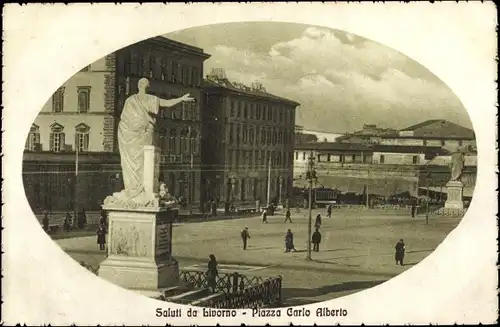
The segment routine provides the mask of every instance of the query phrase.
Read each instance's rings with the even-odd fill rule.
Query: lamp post
[[[75,177],[74,188],[74,201],[73,199],[74,209],[73,226],[78,220],[77,216],[78,214],[78,183],[79,163],[79,138],[77,138],[75,153],[75,174],[74,179]]]
[[[426,225],[428,225],[429,215],[429,203],[430,199],[429,194],[429,185],[431,176],[429,171],[426,177],[427,187],[426,194],[427,192],[426,207]]]
[[[307,245],[308,243],[307,251],[307,255],[306,260],[312,260],[311,255],[311,247],[312,225],[312,198],[313,176],[313,167],[314,161],[313,152],[311,151],[308,162],[308,172],[307,174],[309,190],[308,213],[308,236]]]

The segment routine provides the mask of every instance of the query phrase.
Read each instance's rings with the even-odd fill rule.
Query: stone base
[[[161,207],[139,208],[116,208],[112,206],[103,206],[108,212],[109,231],[108,236],[108,256],[100,265],[98,275],[116,285],[156,298],[160,296],[159,289],[177,286],[179,279],[179,269],[177,261],[171,256],[172,222],[177,218],[177,210]]]
[[[143,262],[135,260],[128,260],[124,258],[108,258],[100,264],[98,275],[103,278],[117,285],[127,289],[141,293],[150,297],[160,297],[159,289],[178,285],[179,277],[179,267],[177,262],[173,259],[169,262],[162,263],[158,264],[154,262]]]
[[[463,184],[459,181],[451,181],[446,184],[447,192],[447,200],[445,203],[445,209],[454,209],[463,210],[464,207],[463,202]]]

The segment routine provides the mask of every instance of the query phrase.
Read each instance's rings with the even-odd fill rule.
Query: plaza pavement
[[[411,218],[406,214],[387,214],[375,211],[354,212],[350,211],[334,211],[333,218],[327,218],[323,210],[313,210],[313,221],[318,212],[323,216],[321,229],[322,239],[319,252],[312,252],[313,261],[306,261],[307,237],[307,210],[297,213],[292,210],[292,223],[284,224],[284,217],[280,214],[268,217],[269,224],[263,224],[260,217],[255,217],[174,225],[173,234],[173,255],[179,262],[182,269],[188,267],[204,270],[210,254],[214,253],[222,269],[237,271],[248,275],[283,276],[283,293],[289,305],[321,301],[345,295],[377,285],[395,276],[419,262],[435,249],[444,239],[448,233],[458,225],[459,219],[433,217],[426,226],[424,217]],[[82,261],[96,267],[105,257],[96,244],[96,236],[86,237],[57,240],[58,244],[75,260]],[[394,265],[394,246],[401,237],[405,240],[407,250],[404,267]],[[284,234],[289,227],[294,234],[294,241],[297,252],[284,253]],[[242,248],[240,233],[244,227],[249,227],[250,238],[246,252]]]

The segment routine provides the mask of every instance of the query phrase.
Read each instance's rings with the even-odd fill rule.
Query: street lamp
[[[429,171],[426,176],[427,187],[426,194],[427,192],[426,207],[426,225],[428,225],[429,215],[429,203],[430,199],[429,194],[429,185],[431,177],[431,175]]]
[[[311,151],[308,161],[308,170],[306,176],[308,180],[309,188],[308,214],[308,238],[307,245],[308,243],[307,251],[307,255],[306,260],[312,261],[311,254],[311,245],[312,223],[312,198],[313,176],[314,178],[313,168],[314,162],[313,151]]]

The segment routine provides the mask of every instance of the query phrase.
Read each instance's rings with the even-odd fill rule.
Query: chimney
[[[209,76],[212,78],[219,80],[222,80],[227,79],[226,73],[224,69],[222,68],[212,68],[211,72]]]

